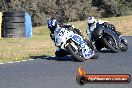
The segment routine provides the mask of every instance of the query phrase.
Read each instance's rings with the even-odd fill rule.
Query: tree
[[[103,17],[107,17],[114,16],[118,14],[117,4],[116,0],[92,0],[93,5],[97,7],[98,7],[99,10],[102,10],[102,13]]]
[[[60,22],[65,22],[74,21],[83,20],[87,19],[87,16],[104,17],[119,16],[120,14],[123,15],[128,15],[132,14],[132,0],[0,0],[0,11],[4,12],[5,11],[17,11],[28,12],[32,17],[32,21],[34,26],[44,25],[47,24],[47,19],[53,17],[57,18]]]

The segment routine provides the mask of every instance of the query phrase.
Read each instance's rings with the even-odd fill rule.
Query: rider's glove
[[[109,28],[110,26],[108,22],[104,22],[103,25],[105,28]]]

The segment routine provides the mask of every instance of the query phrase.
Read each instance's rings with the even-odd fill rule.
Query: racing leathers
[[[79,29],[76,29],[73,25],[67,24],[63,24],[65,25],[57,25],[57,26],[54,30],[54,31],[52,29],[50,35],[51,39],[55,42],[55,37],[54,33],[55,30],[61,28],[67,28],[74,31],[76,33],[82,36],[82,35]],[[61,57],[65,56],[69,54],[66,50],[62,49],[59,47],[57,47],[55,54],[57,57]]]
[[[93,42],[92,32],[97,29],[101,26],[104,26],[105,28],[109,28],[116,32],[120,37],[121,33],[115,30],[117,29],[111,24],[107,21],[104,21],[98,20],[96,21],[92,24],[88,24],[88,27],[86,31],[88,35],[90,40]]]

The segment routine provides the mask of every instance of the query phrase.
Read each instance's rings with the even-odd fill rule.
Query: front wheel
[[[102,38],[103,42],[107,48],[108,48],[114,53],[118,53],[119,51],[119,49],[115,48],[116,44],[116,41],[112,38],[113,37],[109,35],[110,36],[106,35],[108,36],[105,36],[105,38]]]
[[[77,50],[70,44],[69,43],[66,47],[67,51],[78,61],[82,62],[86,59],[84,57],[80,55],[78,50]]]

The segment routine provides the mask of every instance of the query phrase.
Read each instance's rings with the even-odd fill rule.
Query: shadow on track
[[[40,56],[30,56],[30,58],[35,59],[43,59],[50,60],[63,61],[70,61],[77,62],[72,58],[70,57],[72,56],[59,57],[51,56],[44,55]]]
[[[107,50],[101,50],[97,52],[101,53],[114,53],[110,50],[106,49]]]
[[[42,59],[49,60],[62,61],[66,61],[79,62],[77,60],[73,59],[70,55],[62,57],[51,56],[43,55],[41,56],[30,56],[30,58],[35,59]],[[111,50],[100,50],[99,53],[112,53]]]

